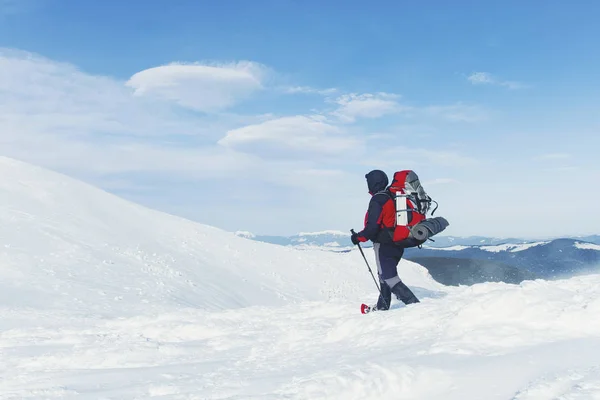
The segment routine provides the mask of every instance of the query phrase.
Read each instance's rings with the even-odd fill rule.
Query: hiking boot
[[[419,303],[420,302],[411,290],[401,281],[391,288],[391,292],[397,297],[397,299],[408,305],[409,304]]]

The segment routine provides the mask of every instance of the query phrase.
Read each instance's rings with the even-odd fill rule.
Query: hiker
[[[389,182],[387,175],[382,170],[374,170],[365,175],[369,192],[372,196],[370,201],[365,219],[365,226],[363,230],[351,236],[352,243],[356,245],[369,240],[373,243],[381,289],[381,293],[374,310],[388,310],[390,306],[392,293],[400,300],[406,304],[420,303],[412,291],[402,282],[397,273],[397,267],[404,253],[405,246],[400,242],[395,242],[393,237],[396,215],[394,196],[387,186]]]
[[[368,240],[373,241],[381,287],[381,293],[375,308],[364,305],[363,313],[375,310],[385,310],[389,309],[392,292],[400,300],[407,304],[418,303],[419,301],[411,290],[402,282],[397,273],[397,268],[406,248],[419,247],[425,242],[444,230],[449,224],[445,218],[439,216],[430,218],[426,217],[432,202],[436,204],[436,208],[431,212],[432,216],[437,209],[437,203],[429,197],[422,186],[416,173],[411,170],[403,170],[394,173],[392,182],[388,187],[388,177],[382,170],[374,170],[365,175],[369,192],[372,196],[365,219],[365,227],[361,232],[352,234],[351,239],[353,244],[357,245]]]

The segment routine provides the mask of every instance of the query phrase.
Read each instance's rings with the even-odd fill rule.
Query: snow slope
[[[394,302],[391,312],[359,315],[358,302],[376,300],[376,291],[359,253],[344,254],[304,251],[261,243],[140,207],[63,176],[0,157],[0,235],[3,245],[0,257],[0,399],[382,399],[600,399],[600,276],[592,275],[560,281],[531,281],[516,285],[493,283],[451,288],[435,283],[421,266],[403,261],[399,272],[423,302],[406,307]]]
[[[364,278],[367,271],[359,254],[350,254],[340,257],[319,252],[301,252],[244,239],[223,231],[141,207],[64,176],[2,157],[0,161],[0,214],[0,304],[63,309],[78,309],[84,312],[136,312],[155,307],[187,306],[209,310],[256,305],[283,304],[288,301],[315,300],[361,294],[369,287]],[[424,286],[435,286],[418,266],[406,264],[407,274],[421,280]]]
[[[164,399],[450,399],[593,399],[599,397],[600,332],[598,287],[600,279],[596,277],[583,279],[576,278],[563,282],[530,282],[521,286],[485,284],[454,292],[442,297],[422,295],[423,302],[418,305],[365,316],[358,314],[356,304],[313,302],[275,307],[254,307],[213,312],[190,309],[125,318],[104,318],[75,317],[69,313],[42,314],[33,311],[17,316],[5,310],[0,316],[4,324],[12,320],[12,329],[3,327],[0,337],[1,356],[0,361],[0,399],[46,398],[121,399],[159,398]]]
[[[350,231],[345,233],[341,231],[331,230],[316,232],[301,232],[295,235],[289,236],[279,236],[257,235],[250,232],[242,231],[235,232],[237,236],[243,237],[257,241],[286,246],[292,246],[298,249],[307,250],[317,250],[326,251],[345,252],[350,250],[354,247],[350,239]],[[368,243],[364,245],[371,247]]]

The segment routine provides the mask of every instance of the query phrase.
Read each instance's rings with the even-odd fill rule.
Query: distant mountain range
[[[405,250],[405,258],[423,265],[438,282],[449,285],[470,284],[491,281],[500,281],[508,283],[518,283],[524,280],[537,278],[552,279],[566,277],[593,271],[600,271],[600,235],[585,236],[540,240],[530,240],[519,238],[498,238],[482,236],[461,237],[445,236],[435,237],[435,242],[429,241],[422,249],[414,248]],[[327,251],[346,252],[354,248],[350,240],[350,233],[330,230],[321,232],[301,233],[291,236],[276,236],[256,235],[246,232],[236,232],[237,235],[254,240],[303,249],[316,248]],[[364,247],[372,246],[369,241]]]
[[[438,258],[467,260],[476,260],[482,266],[489,262],[506,264],[532,274],[537,278],[552,279],[572,276],[594,270],[600,271],[600,244],[573,239],[565,238],[546,241],[512,244],[489,245],[483,246],[466,246],[460,245],[443,248],[424,247],[420,249],[416,248],[406,249],[405,258],[416,261],[425,258]]]
[[[580,240],[578,241],[600,244],[600,235],[592,235],[590,236],[571,236],[551,238],[544,239],[536,238],[503,238],[479,236],[460,237],[448,236],[444,236],[434,237],[435,242],[428,242],[426,246],[439,248],[459,245],[464,246],[491,245],[508,244],[518,244],[536,242],[540,242],[546,240],[562,239],[566,238]]]
[[[259,241],[286,246],[304,247],[308,247],[312,248],[317,247],[333,251],[350,250],[353,246],[350,240],[350,232],[345,232],[333,230],[326,231],[318,232],[301,233],[291,236],[255,235],[249,232],[241,231],[236,232],[236,235]],[[453,236],[437,236],[432,239],[436,240],[427,242],[427,247],[438,248],[444,248],[454,246],[477,246],[507,244],[521,244],[535,242],[539,242],[552,239],[499,238],[497,237],[477,236],[461,237]],[[592,236],[570,237],[562,237],[591,243],[600,244],[600,235],[590,235]],[[364,245],[369,248],[370,243]]]

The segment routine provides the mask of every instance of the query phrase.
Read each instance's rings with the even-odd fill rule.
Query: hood
[[[369,193],[373,194],[381,191],[385,190],[388,185],[389,181],[387,176],[384,171],[378,170],[374,170],[369,172],[369,173],[365,175],[367,182]]]

